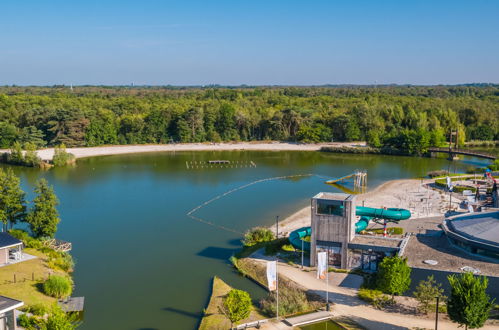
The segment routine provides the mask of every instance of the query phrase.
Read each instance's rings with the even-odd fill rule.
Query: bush
[[[43,248],[43,245],[41,241],[37,239],[30,236],[26,231],[18,229],[13,229],[9,231],[9,234],[23,242],[24,246],[28,248],[41,249]]]
[[[35,304],[30,306],[29,306],[25,311],[34,315],[39,316],[44,316],[49,311],[45,305],[41,304]]]
[[[35,317],[31,317],[26,314],[20,314],[18,318],[18,326],[19,326],[27,330],[30,330],[41,329],[41,323],[39,319]]]
[[[65,166],[70,164],[74,162],[75,158],[76,157],[72,154],[67,152],[64,144],[59,145],[61,146],[56,146],[54,149],[54,153],[53,157],[52,162],[54,166]]]
[[[426,174],[431,178],[443,176],[447,175],[450,173],[446,170],[438,170],[434,171],[431,171]]]
[[[249,293],[241,290],[233,289],[232,288],[224,299],[222,310],[223,314],[227,316],[231,322],[231,324],[235,323],[248,317],[250,314],[252,307],[252,302]]]
[[[70,296],[73,288],[73,284],[70,278],[63,276],[53,275],[43,283],[43,289],[44,293],[50,296],[57,298],[64,298]]]
[[[303,291],[297,288],[283,286],[280,281],[279,288],[279,315],[282,316],[304,312],[309,310],[310,308],[306,295]],[[273,291],[268,297],[260,301],[260,306],[262,310],[266,315],[271,316],[276,316],[276,295]]]
[[[387,233],[390,235],[403,235],[404,231],[403,228],[399,227],[389,227],[391,228],[387,228]],[[375,228],[377,229],[369,229],[365,231],[370,232],[377,234],[382,234],[384,233],[384,229],[380,228]]]
[[[246,232],[242,241],[245,247],[246,246],[251,246],[255,245],[259,243],[272,241],[275,237],[273,232],[270,230],[266,228],[258,227],[256,227]]]
[[[55,251],[50,249],[49,255],[49,259],[48,263],[51,268],[56,269],[60,269],[66,272],[71,272],[74,268],[74,262],[72,257],[69,253],[65,252],[61,252]]]
[[[289,240],[286,236],[286,238],[280,238],[267,243],[265,246],[265,255],[274,255],[281,251],[285,245],[289,244]]]
[[[358,297],[363,300],[367,302],[377,309],[381,309],[385,307],[394,303],[393,299],[392,299],[379,290],[368,289],[366,288],[361,288],[358,292]]]

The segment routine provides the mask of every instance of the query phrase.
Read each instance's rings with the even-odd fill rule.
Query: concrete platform
[[[333,316],[332,312],[324,311],[318,311],[320,312],[316,312],[302,315],[285,319],[284,322],[291,326],[295,327],[298,326],[317,322],[327,320],[332,318]]]

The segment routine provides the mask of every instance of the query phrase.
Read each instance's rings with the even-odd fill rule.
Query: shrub
[[[30,330],[41,329],[41,322],[38,318],[29,316],[26,314],[20,314],[18,318],[18,326],[19,326],[27,330]]]
[[[241,290],[233,289],[228,293],[223,302],[222,313],[228,317],[232,324],[248,317],[250,314],[252,307],[252,302],[249,293]]]
[[[64,298],[70,296],[73,288],[73,284],[70,278],[63,276],[53,275],[43,283],[43,289],[44,293],[50,296],[57,298]]]
[[[384,308],[384,307],[394,303],[393,299],[392,299],[379,290],[368,289],[366,288],[361,288],[358,292],[358,297],[363,300],[374,306],[375,308],[380,309]]]
[[[38,249],[42,249],[43,245],[41,241],[37,239],[30,236],[29,235],[26,231],[18,229],[13,229],[9,231],[9,234],[18,239],[22,241],[25,247],[30,248]]]
[[[270,230],[266,228],[259,227],[255,227],[245,233],[242,243],[246,246],[251,246],[255,245],[259,243],[272,241],[275,237],[273,232]]]
[[[59,145],[61,146],[56,146],[54,149],[54,153],[53,157],[52,162],[54,166],[65,166],[69,164],[73,163],[75,158],[73,154],[67,152],[64,144]]]
[[[284,246],[288,244],[289,244],[289,240],[286,236],[286,238],[280,238],[267,243],[265,246],[265,255],[274,255],[281,251]]]
[[[436,171],[431,171],[426,174],[431,178],[447,175],[450,173],[446,170],[434,170]]]
[[[52,250],[51,251],[49,258],[50,256],[48,263],[51,268],[56,269],[60,269],[66,272],[71,272],[74,268],[74,262],[72,257],[69,253],[65,252],[60,252]]]
[[[387,233],[390,235],[402,235],[404,232],[403,228],[399,227],[389,227],[391,228],[387,228]],[[377,234],[383,234],[384,232],[385,231],[381,228],[378,228],[374,229],[369,229],[365,231],[370,232]]]
[[[36,304],[29,306],[26,310],[26,312],[30,313],[37,316],[44,316],[48,311],[47,307],[45,305],[41,304]]]
[[[306,295],[303,291],[297,288],[288,287],[281,284],[283,282],[280,282],[279,287],[279,315],[282,316],[304,312],[309,310],[310,308]],[[272,316],[276,315],[276,295],[273,291],[268,297],[260,301],[260,306],[263,312],[268,315]]]

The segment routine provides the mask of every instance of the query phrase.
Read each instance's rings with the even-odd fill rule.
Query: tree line
[[[447,141],[449,132],[459,130],[460,144],[467,140],[499,140],[499,85],[480,85],[476,86],[398,86],[364,87],[349,86],[337,87],[275,87],[233,88],[211,87],[202,88],[144,87],[131,88],[125,87],[84,86],[71,89],[63,86],[45,87],[0,87],[0,148],[10,148],[16,142],[31,149],[64,144],[69,147],[123,144],[273,140],[304,142],[351,141],[366,140],[372,147],[392,147],[413,154],[423,153],[428,146],[441,146]]]

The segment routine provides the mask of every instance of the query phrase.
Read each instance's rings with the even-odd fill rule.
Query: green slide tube
[[[366,207],[356,206],[356,215],[361,217],[358,222],[355,223],[355,232],[358,233],[366,229],[371,219],[382,219],[392,221],[399,221],[409,219],[411,215],[410,211],[406,209],[394,208],[383,209]],[[311,236],[311,227],[303,227],[290,233],[289,238],[290,244],[295,248],[301,250],[302,248],[302,239],[307,236]],[[306,251],[310,251],[310,242],[303,242],[303,249]]]

